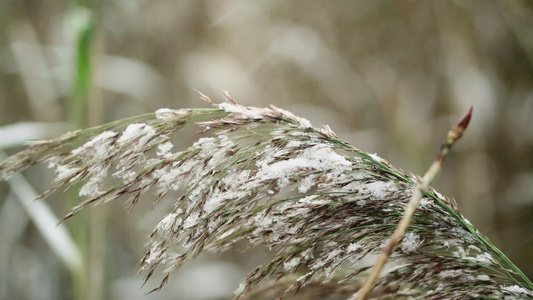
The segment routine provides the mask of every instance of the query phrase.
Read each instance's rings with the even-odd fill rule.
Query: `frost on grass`
[[[265,246],[273,253],[273,259],[251,271],[236,291],[236,297],[246,297],[261,289],[279,290],[278,297],[289,291],[320,288],[322,294],[344,294],[348,298],[354,297],[368,269],[364,259],[380,253],[384,241],[388,240],[400,218],[418,179],[395,168],[378,155],[364,152],[339,139],[329,127],[313,127],[309,121],[277,107],[262,108],[241,106],[225,93],[227,101],[210,109],[160,109],[154,113],[71,133],[56,139],[38,143],[0,164],[0,179],[39,162],[47,161],[57,174],[55,184],[44,196],[62,186],[81,186],[79,194],[86,199],[65,218],[70,217],[85,207],[122,198],[128,199],[131,208],[145,195],[150,195],[154,205],[165,199],[174,199],[174,209],[157,224],[151,235],[146,254],[142,259],[140,269],[149,278],[155,272],[161,272],[166,276],[157,290],[166,282],[170,273],[203,251],[219,251],[231,249],[234,245]],[[412,224],[388,263],[387,272],[383,273],[377,284],[381,298],[402,297],[431,299],[531,297],[532,285],[508,259],[459,214],[455,202],[430,188],[426,191]],[[178,131],[186,126],[198,126],[201,137],[187,149],[176,149],[172,141]]]

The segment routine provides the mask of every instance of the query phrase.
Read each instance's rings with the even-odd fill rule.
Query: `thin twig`
[[[435,178],[442,168],[443,163],[453,144],[460,138],[467,127],[471,118],[472,106],[455,127],[448,131],[446,139],[442,145],[440,150],[436,158],[426,172],[422,180],[418,182],[413,191],[413,193],[403,216],[395,231],[385,246],[383,251],[379,257],[370,274],[358,294],[358,300],[362,300],[366,299],[372,290],[381,270],[387,261],[396,245],[400,242],[408,227],[412,220],[414,214],[423,195],[423,191],[425,191],[432,180]]]

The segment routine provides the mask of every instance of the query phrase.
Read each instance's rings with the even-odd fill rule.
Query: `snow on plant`
[[[322,287],[322,292],[355,297],[369,267],[364,261],[380,253],[400,219],[419,178],[396,169],[379,156],[361,151],[337,137],[329,127],[313,127],[309,121],[277,107],[262,108],[240,106],[226,93],[226,102],[209,109],[160,109],[155,113],[118,121],[90,129],[74,131],[56,139],[39,142],[0,164],[0,179],[40,162],[48,162],[57,174],[54,188],[43,193],[43,197],[60,187],[81,183],[79,195],[87,198],[64,218],[69,218],[86,207],[127,197],[131,207],[139,201],[141,195],[152,193],[154,206],[162,199],[174,199],[174,210],[164,217],[152,232],[146,255],[142,258],[140,268],[148,280],[158,267],[165,276],[158,289],[167,281],[170,273],[202,252],[227,250],[240,241],[251,246],[266,245],[275,256],[272,260],[252,270],[236,290],[236,296],[245,298],[266,287],[280,287],[278,297],[287,292]],[[533,298],[533,283],[459,213],[455,202],[428,187],[406,235],[387,262],[387,269],[376,283],[381,297],[420,297],[426,299],[491,298]],[[198,125],[203,137],[186,149],[173,152],[172,137],[184,127]]]

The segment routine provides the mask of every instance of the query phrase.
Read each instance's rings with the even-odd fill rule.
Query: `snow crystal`
[[[311,269],[316,270],[322,267],[326,264],[326,260],[322,259],[320,259],[316,261],[311,265]]]
[[[452,252],[453,255],[459,258],[463,259],[467,259],[468,257],[467,251],[462,247],[458,247],[457,250],[457,251]]]
[[[441,199],[445,199],[445,198],[442,194],[437,191],[434,191],[435,195],[439,198]]]
[[[300,230],[303,225],[299,224],[295,224],[297,225],[292,226],[287,229],[286,234],[290,235],[294,235]],[[307,213],[307,209],[304,208],[304,209],[298,211],[304,211],[297,214],[302,215],[308,214]]]
[[[313,254],[313,250],[314,249],[310,248],[306,250],[302,252],[301,252],[300,256],[302,257],[306,260],[312,259],[314,257]]]
[[[79,191],[79,196],[83,197],[85,196],[92,197],[97,196],[102,193],[99,189],[102,183],[102,181],[95,177],[91,177],[91,178]]]
[[[170,142],[168,141],[159,145],[158,145],[156,153],[159,156],[166,157],[170,155],[171,153],[171,149],[175,146]]]
[[[457,236],[461,237],[465,237],[470,234],[469,232],[462,228],[453,227],[451,230],[451,232]]]
[[[470,252],[466,250],[462,247],[458,247],[457,249],[458,250],[453,252],[453,255],[462,259],[468,260],[476,263],[489,264],[493,263],[494,260],[490,254],[488,253],[479,254],[474,257]]]
[[[389,192],[392,192],[397,190],[397,186],[393,182],[387,181],[375,181],[365,185],[365,189],[369,192],[371,193],[373,199],[376,200],[383,200]]]
[[[468,245],[467,248],[473,250],[477,252],[481,252],[481,251],[477,246],[473,245]]]
[[[71,178],[73,176],[80,170],[79,168],[64,166],[66,165],[57,165],[56,168],[56,174],[57,172],[56,180],[59,181],[60,181]]]
[[[297,117],[297,121],[299,122],[299,126],[298,127],[302,129],[312,128],[311,122],[308,120],[302,117]]]
[[[137,143],[133,144],[133,148],[135,152],[137,152],[142,149],[143,146],[152,138],[156,135],[156,131],[151,126],[144,123],[136,123],[130,125],[126,128],[117,142],[120,145],[124,145],[138,139]]]
[[[168,170],[162,169],[158,169],[153,172],[153,178],[157,180],[158,180],[159,185],[164,189],[168,189],[169,188],[173,190],[177,190],[180,188],[181,184],[180,176],[182,173],[181,168],[175,168]]]
[[[351,166],[351,163],[342,156],[336,153],[331,147],[324,145],[316,145],[306,149],[297,157],[276,162],[269,165],[263,165],[260,171],[256,174],[256,178],[261,178],[262,180],[271,179],[280,179],[280,185],[286,185],[290,177],[301,170],[316,170],[321,171],[343,167]],[[305,190],[306,186],[304,185],[301,190]]]
[[[189,182],[189,186],[196,184],[203,176],[212,170],[217,165],[223,162],[228,156],[235,144],[231,139],[224,135],[220,135],[216,138],[208,137],[201,138],[193,144],[192,148],[199,148],[200,150],[195,159],[187,161],[186,164],[190,162],[191,163],[190,168],[200,165],[207,162],[202,169],[199,174],[194,174],[196,179]],[[184,170],[184,172],[188,172],[188,170]]]
[[[358,250],[363,248],[363,247],[360,243],[356,242],[357,243],[353,243],[349,244],[346,250],[347,253],[350,253],[358,251]]]
[[[184,224],[184,229],[187,229],[192,227],[196,225],[201,221],[199,212],[194,212],[185,219]]]
[[[229,113],[234,113],[242,116],[243,117],[251,119],[259,119],[263,118],[263,115],[261,110],[257,108],[251,107],[246,107],[241,105],[229,103],[230,102],[224,102],[219,104],[219,108]]]
[[[299,264],[300,263],[300,259],[299,257],[295,257],[290,260],[286,262],[284,262],[284,268],[285,272],[287,272],[291,271],[296,268]]]
[[[533,295],[531,292],[517,285],[513,285],[511,286],[500,286],[501,289],[508,292],[521,294],[531,296]]]
[[[324,170],[336,166],[351,166],[351,164],[344,156],[340,155],[334,151],[331,147],[324,145],[317,145],[307,149],[302,153],[302,157],[312,160],[317,160],[318,165],[314,168],[321,170]]]
[[[160,260],[163,253],[163,250],[158,243],[157,245],[153,245],[149,251],[148,258],[147,256],[144,260],[143,269],[149,266],[156,264]]]
[[[159,109],[155,112],[156,116],[157,119],[162,120],[166,120],[171,118],[177,115],[175,111],[176,110],[174,110],[167,108],[162,108],[160,109]]]
[[[234,294],[238,296],[239,295],[243,293],[246,288],[246,282],[242,282],[238,285],[240,286],[234,291]]]
[[[375,154],[369,154],[370,157],[376,161],[380,162],[384,162],[385,160],[378,155],[376,154],[378,153],[373,153]]]
[[[315,270],[320,268],[324,266],[327,263],[335,259],[338,259],[339,257],[343,252],[343,250],[339,248],[337,248],[330,252],[329,253],[324,259],[319,259],[310,267]]]
[[[275,222],[270,215],[263,215],[259,214],[255,216],[254,220],[257,224],[256,225],[260,228],[265,229],[269,229]]]
[[[223,183],[229,186],[232,186],[238,184],[242,184],[246,182],[250,179],[250,175],[251,171],[249,170],[242,170],[230,169],[232,170],[228,171],[228,175],[223,179]]]
[[[197,147],[201,148],[203,152],[208,153],[209,153],[214,150],[215,150],[216,144],[216,138],[210,137],[202,137],[195,142],[192,147]]]
[[[273,232],[275,233],[271,233],[268,237],[267,242],[272,243],[278,242],[281,238],[281,235],[279,233]],[[272,250],[272,248],[273,247],[269,246],[269,250]]]
[[[208,214],[212,212],[224,204],[223,200],[225,199],[224,194],[219,194],[217,195],[212,195],[212,196],[208,198],[203,207],[204,211]]]
[[[476,256],[473,260],[477,262],[488,264],[491,264],[493,260],[492,256],[488,253],[484,253]]]
[[[303,198],[302,198],[297,202],[312,205],[322,205],[327,204],[332,202],[332,201],[328,199],[320,198],[319,197],[315,195],[310,195],[312,196],[307,196]]]
[[[137,175],[137,173],[136,172],[132,170],[128,170],[126,167],[122,167],[120,170],[112,174],[115,176],[115,177],[126,180],[133,180]]]
[[[408,232],[408,234],[407,232],[402,240],[401,245],[402,252],[403,251],[407,253],[413,252],[421,245],[420,236],[414,233],[410,232]]]
[[[171,213],[166,216],[158,223],[156,227],[158,231],[160,231],[166,233],[170,232],[173,228],[172,228],[174,223],[178,220],[179,214],[177,213]]]
[[[484,281],[489,281],[490,277],[487,275],[479,275],[476,277],[466,273],[463,271],[459,269],[455,270],[445,270],[439,273],[437,276],[443,279],[447,279],[454,278],[461,280],[462,282],[466,282],[479,280]]]
[[[487,275],[478,275],[477,278],[478,280],[485,281],[489,281],[490,279],[491,278]]]
[[[300,180],[299,184],[298,185],[298,192],[302,193],[306,193],[315,183],[316,175],[309,175]]]
[[[110,150],[110,145],[113,140],[117,135],[117,133],[110,131],[104,131],[83,145],[73,150],[72,150],[71,154],[78,155],[82,154],[93,157],[100,157]]]
[[[451,228],[450,232],[458,237],[464,241],[470,243],[470,242],[475,240],[475,238],[473,234],[462,228],[454,227],[452,228]]]
[[[80,189],[79,194],[81,196],[87,196],[92,197],[100,195],[102,192],[99,190],[103,182],[103,180],[107,175],[109,168],[97,165],[92,167],[88,175],[89,179],[85,185]]]
[[[420,209],[424,209],[430,207],[433,203],[432,199],[426,198],[422,198],[419,203],[419,207]]]
[[[223,162],[229,155],[230,151],[235,145],[235,143],[225,135],[219,135],[214,146],[212,145],[207,146],[213,150],[209,151],[202,147],[202,150],[200,154],[203,158],[211,157],[207,165],[206,164],[205,172],[206,172],[213,168],[217,165]]]
[[[299,148],[302,144],[302,142],[300,141],[294,140],[289,141],[286,145],[286,148]]]
[[[444,279],[449,278],[461,277],[465,275],[465,273],[461,270],[445,270],[441,272],[437,275],[437,276]]]
[[[298,278],[297,277],[297,282],[301,282],[307,279],[312,276],[314,271],[311,271],[303,275]]]

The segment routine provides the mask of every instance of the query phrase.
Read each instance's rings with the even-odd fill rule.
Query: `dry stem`
[[[426,172],[422,180],[418,182],[414,189],[412,196],[401,220],[393,234],[385,246],[383,251],[377,261],[359,293],[357,299],[362,300],[366,299],[372,290],[375,283],[382,269],[395,247],[401,240],[411,222],[414,214],[423,195],[429,184],[437,175],[440,171],[446,157],[454,143],[460,138],[467,127],[471,118],[472,106],[455,127],[448,131],[446,139],[442,145],[440,150],[436,158]]]

